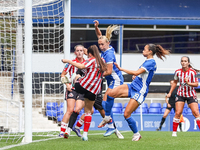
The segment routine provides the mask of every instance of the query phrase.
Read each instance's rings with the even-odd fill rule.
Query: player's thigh
[[[178,100],[175,104],[176,109],[175,116],[177,118],[179,118],[181,116],[184,106],[185,102],[179,101]]]
[[[194,102],[189,104],[188,104],[191,110],[192,110],[192,115],[193,113],[194,117],[199,117],[199,112],[198,103]]]
[[[76,112],[80,112],[83,107],[84,107],[85,103],[83,100],[76,100],[75,110]]]
[[[85,113],[92,113],[92,109],[95,101],[92,101],[87,98],[85,98],[85,105],[84,109]]]
[[[115,98],[119,97],[117,98],[124,97],[128,97],[128,91],[129,89],[127,84],[122,84],[124,85],[121,85],[115,88],[110,90],[108,94],[110,96]]]
[[[76,100],[75,102],[75,99],[67,99],[67,112],[73,112],[75,104]]]

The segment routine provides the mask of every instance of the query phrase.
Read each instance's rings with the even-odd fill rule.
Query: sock
[[[61,122],[61,133],[64,133],[66,130],[66,126],[67,128],[68,124],[64,122]]]
[[[76,121],[77,117],[78,117],[79,113],[78,113],[74,111],[73,111],[72,115],[70,117],[68,127],[72,129],[73,126]]]
[[[182,123],[180,121],[179,124],[180,131],[182,131]]]
[[[200,117],[198,117],[197,119],[196,117],[196,122],[200,130]]]
[[[105,114],[106,116],[110,116],[111,115],[111,111],[114,103],[114,98],[109,96],[107,96],[107,102],[105,106],[106,110],[105,108]]]
[[[87,137],[88,134],[89,133],[84,131],[83,133],[83,137]]]
[[[75,127],[76,128],[78,129],[84,124],[84,120],[83,120],[80,118],[77,123]]]
[[[108,124],[108,128],[116,128],[113,117],[113,113],[111,109],[110,117],[112,118],[112,122],[109,122]]]
[[[137,133],[138,131],[136,124],[136,120],[135,122],[134,118],[130,117],[124,120],[126,120],[127,121],[130,128],[133,132],[133,133]]]
[[[105,109],[106,104],[106,101],[102,101],[102,106],[105,111],[106,107]]]
[[[160,125],[159,129],[160,128],[161,129],[164,122],[165,122],[166,118],[164,118],[162,117]]]
[[[177,132],[177,128],[179,124],[179,121],[180,119],[173,118],[173,132]]]
[[[91,123],[92,117],[91,113],[87,113],[85,114],[84,123],[84,132],[88,132],[89,128]]]

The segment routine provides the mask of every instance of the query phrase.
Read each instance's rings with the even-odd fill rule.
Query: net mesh
[[[33,37],[32,56],[32,78],[33,76],[32,83],[32,129],[35,135],[54,136],[58,134],[59,128],[58,124],[61,120],[63,116],[63,86],[60,81],[60,75],[61,69],[52,62],[56,61],[60,61],[63,55],[63,44],[64,34],[63,30],[64,24],[63,19],[64,17],[63,0],[33,0],[32,4],[33,16],[33,35],[29,35]],[[0,60],[0,111],[0,142],[4,141],[8,142],[9,141],[16,142],[20,141],[24,135],[24,56],[25,51],[24,46],[24,0],[0,0],[0,36],[1,46],[0,51],[1,55]]]

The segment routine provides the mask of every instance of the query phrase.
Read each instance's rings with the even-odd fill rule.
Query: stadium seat
[[[161,112],[161,108],[149,108],[149,114],[160,114]]]
[[[200,103],[198,103],[198,106],[200,110]]]
[[[46,116],[49,117],[57,117],[57,110],[46,110]]]
[[[61,122],[63,118],[64,115],[59,115],[57,118],[57,122]]]
[[[124,106],[124,108],[126,108],[128,104],[129,103],[125,103]]]
[[[172,108],[170,114],[175,114],[174,108],[173,110]]]
[[[64,107],[64,102],[61,102],[60,105],[60,107]]]
[[[143,103],[142,106],[144,108],[148,109],[148,104],[147,103]],[[140,104],[138,108],[142,107],[141,106]]]
[[[47,102],[46,105],[46,110],[56,110],[58,106],[57,102]]]
[[[64,107],[60,106],[57,108],[57,116],[64,114]]]
[[[113,108],[118,108],[122,109],[123,107],[122,108],[122,103],[114,103],[113,106]]]
[[[122,113],[122,109],[120,108],[115,107],[113,108],[112,109],[113,114],[121,114]]]
[[[151,103],[150,106],[150,108],[161,108],[161,103]]]
[[[167,108],[167,103],[164,103],[163,106],[163,108]]]
[[[164,113],[166,109],[164,106],[161,110],[161,114],[165,114]]]
[[[192,110],[189,108],[187,108],[187,115],[192,115]]]
[[[147,108],[142,107],[144,108],[142,108],[142,113],[145,114],[149,113],[148,112]],[[140,108],[139,107],[135,110],[135,114],[140,114]]]

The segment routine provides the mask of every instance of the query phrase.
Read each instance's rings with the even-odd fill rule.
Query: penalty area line
[[[0,150],[4,150],[16,147],[26,145],[32,143],[40,142],[45,141],[57,139],[62,138],[64,137],[57,137],[59,136],[51,138],[46,139],[36,140],[29,143],[23,143],[23,142],[18,144],[12,145],[7,146],[0,148]],[[93,133],[91,134],[87,134],[90,135],[101,135],[105,133]],[[131,132],[133,131],[122,131],[119,133]],[[78,136],[76,135],[70,135],[73,136]]]

